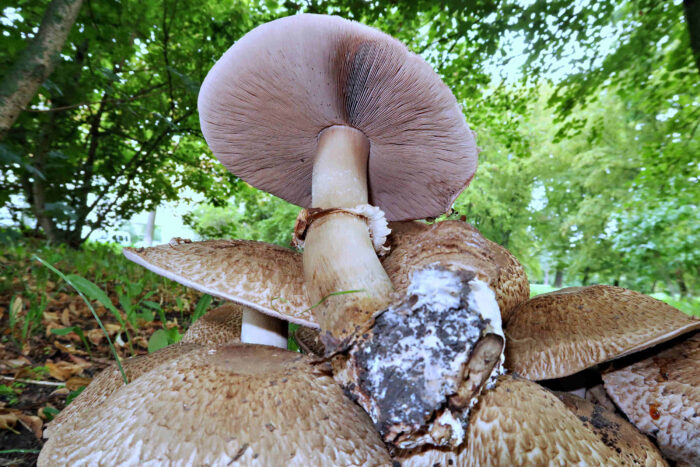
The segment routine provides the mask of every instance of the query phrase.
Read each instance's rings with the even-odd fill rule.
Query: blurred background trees
[[[700,80],[697,33],[698,2],[630,0],[613,2],[481,0],[435,2],[426,0],[220,1],[163,0],[155,2],[85,0],[50,75],[0,142],[0,194],[2,223],[26,234],[79,247],[93,231],[121,224],[135,214],[181,198],[185,191],[201,202],[185,219],[199,236],[247,238],[287,245],[297,208],[254,189],[227,173],[209,153],[200,131],[195,103],[200,83],[213,63],[236,39],[260,23],[298,12],[332,13],[373,25],[397,37],[431,62],[456,95],[483,149],[476,178],[455,204],[455,216],[463,216],[493,240],[507,247],[526,265],[532,280],[556,285],[612,283],[647,292],[668,291],[681,295],[697,295],[700,275],[700,186]],[[49,0],[0,2],[0,70],[10,70],[37,32]],[[157,222],[168,222],[167,214],[159,209]]]

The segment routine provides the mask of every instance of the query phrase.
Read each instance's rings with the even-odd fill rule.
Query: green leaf
[[[168,335],[165,330],[161,329],[157,329],[150,337],[148,343],[148,350],[150,354],[156,351],[169,345]]]
[[[125,324],[120,314],[107,295],[101,288],[89,280],[75,274],[71,274],[67,276],[74,286],[78,290],[91,299],[97,301],[113,314],[123,328]]]
[[[204,294],[200,299],[197,304],[194,312],[192,318],[192,324],[196,321],[204,314],[211,303],[212,298],[209,294]]]

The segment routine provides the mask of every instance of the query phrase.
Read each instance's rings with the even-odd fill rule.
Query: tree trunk
[[[29,103],[36,93],[40,85],[46,80],[53,70],[57,58],[77,17],[83,0],[52,0],[43,16],[39,31],[26,49],[22,52],[13,66],[0,83],[0,142],[20,113]]]
[[[563,284],[563,271],[559,269],[556,270],[555,278],[554,287],[559,288],[561,288]]]
[[[684,0],[684,7],[686,23],[687,25],[690,38],[690,44],[698,71],[700,74],[700,0]]]
[[[590,267],[586,267],[584,270],[584,276],[583,274],[582,284],[583,286],[587,286],[588,285],[589,277]]]
[[[144,246],[149,247],[152,245],[155,226],[156,209],[154,207],[153,211],[149,212],[148,218],[145,230],[144,237]]]
[[[688,295],[688,288],[683,276],[683,272],[680,268],[676,272],[676,281],[678,285],[679,289],[680,297],[684,297]]]

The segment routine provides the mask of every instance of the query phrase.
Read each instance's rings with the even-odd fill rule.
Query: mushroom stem
[[[266,345],[286,349],[288,340],[287,336],[288,332],[287,322],[267,315],[246,307],[243,312],[241,331],[241,342],[245,343]]]
[[[370,324],[374,313],[388,305],[393,287],[374,250],[367,223],[356,215],[344,212],[336,212],[320,218],[311,224],[306,236],[303,260],[304,273],[310,300],[315,304],[324,299],[322,304],[314,308],[314,313],[321,328],[338,342]],[[350,208],[368,203],[367,174],[367,164],[369,152],[369,141],[361,131],[345,126],[331,126],[320,133],[312,177],[312,206],[318,208]],[[327,343],[326,351],[331,352],[337,346]],[[335,295],[330,294],[349,291],[360,291]]]

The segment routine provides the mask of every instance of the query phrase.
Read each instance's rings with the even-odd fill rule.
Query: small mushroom
[[[299,254],[291,250],[265,243],[240,240],[211,240],[200,242],[180,242],[174,245],[167,244],[149,248],[124,248],[124,256],[158,274],[198,290],[245,306],[241,340],[250,343],[257,343],[287,348],[287,321],[314,326],[308,304],[308,300],[301,272],[301,259]]]
[[[314,365],[303,355],[272,347],[248,344],[232,344],[213,348],[201,348],[187,353],[144,375],[112,394],[99,408],[68,420],[49,438],[39,456],[38,465],[119,464],[144,465],[222,465],[241,464],[306,466],[310,465],[375,466],[390,464],[389,456],[366,414],[344,396],[342,391],[320,365]]]
[[[218,345],[241,341],[242,324],[244,316],[248,312],[247,308],[233,303],[227,303],[207,312],[190,326],[180,340],[181,343],[192,343],[202,345]]]
[[[693,465],[700,465],[700,332],[653,356],[614,371],[602,374],[605,388],[616,404],[639,429],[655,438],[662,452],[671,459]]]
[[[404,45],[380,31],[337,17],[314,15],[295,15],[264,24],[245,35],[221,57],[205,78],[198,101],[202,131],[213,152],[230,171],[252,185],[301,206],[325,212],[309,225],[305,238],[304,273],[311,303],[324,302],[312,310],[320,327],[332,337],[325,344],[330,352],[357,332],[370,326],[375,312],[388,306],[393,285],[378,260],[373,241],[385,233],[383,218],[396,221],[442,215],[470,181],[476,168],[477,152],[475,141],[451,92],[423,59],[407,50]]]
[[[535,297],[524,303],[514,311],[505,328],[508,345],[506,351],[506,367],[522,376],[532,380],[559,378],[573,374],[600,363],[640,351],[696,329],[700,329],[700,321],[658,300],[630,290],[606,285],[597,285],[586,287],[572,287]]]

